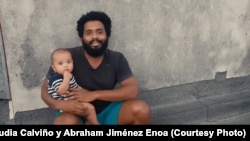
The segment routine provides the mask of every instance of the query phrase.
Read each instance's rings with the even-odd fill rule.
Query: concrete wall
[[[0,12],[4,43],[6,51],[6,58],[12,99],[9,103],[10,107],[10,119],[18,111],[26,111],[40,108],[47,107],[40,98],[40,86],[49,67],[49,55],[55,48],[62,47],[70,47],[82,45],[76,33],[76,22],[81,15],[86,12],[92,10],[101,10],[106,12],[111,17],[113,25],[109,48],[120,51],[127,57],[133,71],[137,78],[142,91],[190,83],[205,80],[214,79],[216,72],[227,72],[227,78],[250,75],[250,0],[131,0],[51,0],[0,0]]]

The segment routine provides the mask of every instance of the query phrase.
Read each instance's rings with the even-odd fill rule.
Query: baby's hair
[[[51,60],[51,62],[53,62],[53,58],[55,53],[60,52],[69,52],[70,54],[70,51],[66,49],[62,48],[57,48],[59,49],[55,49],[51,54],[51,58],[50,56]]]

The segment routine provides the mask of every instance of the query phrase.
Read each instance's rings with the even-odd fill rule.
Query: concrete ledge
[[[207,121],[207,107],[202,104],[199,102],[190,102],[192,103],[188,103],[177,105],[157,107],[152,107],[152,124],[167,124],[171,125],[180,124],[196,124]]]
[[[232,116],[230,116],[224,119],[213,121],[203,123],[201,124],[215,125],[219,125],[217,124],[224,125],[250,125],[250,112],[245,113]]]
[[[171,87],[163,88],[152,90],[144,91],[139,94],[139,97],[147,102],[151,107],[158,106],[165,106],[169,105],[169,106],[173,105],[177,105],[196,101],[196,96],[195,96],[190,92],[192,88],[183,86],[174,86],[176,87]]]
[[[215,80],[209,80],[183,85],[152,90],[145,91],[140,93],[139,97],[147,102],[150,106],[152,110],[152,124],[213,124],[232,124],[230,123],[250,124],[250,120],[249,116],[250,110],[250,76],[231,79],[223,79],[219,81]],[[54,117],[54,111],[48,108],[38,109],[30,111],[18,112],[16,114],[14,120],[9,120],[8,117],[9,109],[8,105],[8,101],[0,101],[1,109],[1,113],[5,113],[0,115],[0,124],[52,124]],[[240,119],[237,121],[238,117]]]
[[[245,113],[250,112],[250,93],[248,92],[245,93],[233,94],[224,95],[219,97],[218,96],[210,97],[205,99],[199,100],[199,101],[208,106],[208,121],[214,121],[224,119],[228,117]]]
[[[28,124],[37,125],[45,125],[52,124],[55,117],[55,111],[48,108],[44,108],[42,109],[38,109],[30,111],[21,112],[17,112],[15,115],[15,124],[22,125],[30,125]]]

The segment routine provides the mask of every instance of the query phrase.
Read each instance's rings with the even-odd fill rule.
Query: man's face
[[[83,36],[82,43],[83,41],[83,46],[86,51],[89,55],[93,57],[97,57],[103,55],[108,45],[108,40],[106,32],[103,23],[99,21],[87,21],[84,26]]]

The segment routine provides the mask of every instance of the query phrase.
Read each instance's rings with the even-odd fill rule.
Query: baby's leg
[[[86,125],[99,125],[99,121],[98,123],[96,112],[95,109],[93,105],[89,103],[82,103],[86,108],[87,109],[86,114],[86,118],[85,116],[86,121]]]

